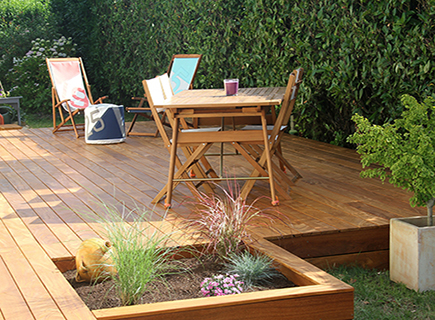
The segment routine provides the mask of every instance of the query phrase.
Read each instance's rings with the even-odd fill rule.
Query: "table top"
[[[21,96],[17,96],[13,97],[9,96],[10,97],[6,97],[0,98],[1,103],[14,103],[12,102],[18,101],[23,97]]]
[[[284,87],[271,87],[267,88],[240,88],[237,96],[225,96],[225,89],[196,89],[183,91],[162,102],[156,103],[154,107],[161,108],[205,108],[228,107],[240,107],[263,106],[271,106],[280,105],[284,96],[286,88]]]

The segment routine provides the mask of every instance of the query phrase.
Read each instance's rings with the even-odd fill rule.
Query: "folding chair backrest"
[[[174,95],[173,92],[171,85],[170,80],[167,73],[157,77],[159,78],[161,84],[165,100],[166,99],[168,99]]]
[[[82,63],[81,58],[57,58],[53,59],[47,59],[47,63],[49,72],[53,87],[56,91],[58,102],[68,99],[70,99],[69,104],[72,111],[79,109],[83,109],[92,104],[92,97],[88,97],[89,92],[87,92],[84,81],[87,82]],[[63,107],[67,110],[66,103],[62,103]]]
[[[281,105],[281,109],[275,122],[275,124],[271,134],[272,137],[277,137],[278,133],[280,132],[283,125],[287,125],[290,119],[291,114],[296,101],[296,99],[300,84],[302,83],[303,70],[304,69],[300,68],[293,71],[290,76],[288,82],[286,90],[283,101]]]
[[[158,77],[151,79],[147,80],[143,80],[143,84],[149,106],[150,106],[153,117],[158,129],[161,136],[166,146],[170,146],[170,141],[165,131],[161,120],[157,113],[159,112],[153,105],[158,104],[165,100],[165,96],[163,90],[161,82],[160,77]]]
[[[293,71],[292,74],[294,74],[295,78],[294,83],[291,88],[288,87],[292,84],[290,84],[290,78],[289,81],[288,86],[286,90],[286,95],[289,90],[291,90],[291,94],[289,98],[288,106],[287,111],[284,118],[284,124],[288,124],[292,112],[295,104],[300,85],[302,83],[303,75],[304,71],[302,67]]]
[[[194,80],[202,55],[194,54],[179,54],[173,56],[168,69],[168,72],[171,83],[172,88],[174,95],[182,91],[192,88],[192,84]]]

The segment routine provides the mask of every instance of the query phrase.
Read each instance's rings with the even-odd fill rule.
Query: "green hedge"
[[[400,95],[407,93],[419,98],[434,93],[435,58],[434,27],[434,1],[402,0],[357,1],[347,0],[286,1],[282,0],[191,0],[168,1],[132,0],[51,0],[52,10],[60,33],[73,38],[83,59],[96,95],[108,94],[112,102],[127,105],[131,103],[130,97],[144,94],[140,80],[165,72],[173,53],[203,53],[204,57],[195,83],[196,87],[222,87],[222,78],[239,77],[242,86],[284,86],[291,70],[302,66],[306,71],[295,114],[297,129],[302,136],[343,145],[347,136],[353,131],[351,116],[357,112],[369,118],[375,123],[389,121],[401,113]]]
[[[53,29],[51,25],[49,2],[44,0],[0,0],[0,80],[4,80],[4,76],[13,65],[13,58],[21,59],[32,46],[31,41],[39,37],[43,38],[53,33]]]

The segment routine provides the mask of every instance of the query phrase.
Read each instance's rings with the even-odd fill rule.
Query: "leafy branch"
[[[422,104],[418,103],[416,99],[408,95],[403,95],[401,100],[405,109],[400,117],[391,124],[387,123],[382,126],[371,124],[369,120],[357,114],[352,117],[357,127],[357,132],[348,138],[348,142],[357,144],[357,151],[361,156],[361,162],[364,169],[361,173],[362,177],[379,178],[383,181],[387,180],[394,185],[415,193],[410,199],[411,206],[426,206],[428,210],[428,224],[433,226],[432,209],[435,199],[435,184],[433,183],[435,176],[435,98],[426,98]],[[374,164],[380,167],[369,167]]]

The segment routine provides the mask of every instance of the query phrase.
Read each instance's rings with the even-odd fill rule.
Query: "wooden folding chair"
[[[148,103],[156,124],[158,131],[162,138],[165,146],[168,151],[171,152],[172,142],[169,138],[166,132],[160,117],[158,116],[158,112],[164,111],[154,107],[154,103],[161,101],[170,97],[173,93],[167,74],[152,79],[143,81],[144,90],[146,94]],[[202,161],[204,168],[198,163],[194,164],[192,169],[194,170],[196,175],[200,178],[204,178],[208,176],[218,177],[206,159],[204,158],[200,161]],[[188,124],[182,123],[182,132],[215,132],[220,130],[220,127],[193,129],[186,128]],[[196,151],[190,146],[181,146],[182,149],[186,157],[189,157]],[[197,188],[203,184],[196,185],[192,182],[191,183],[187,183],[187,185],[194,195],[198,195]],[[151,203],[156,203],[164,196],[165,192],[160,192]],[[212,186],[204,184],[205,192],[213,192]],[[179,169],[182,165],[180,160],[177,156],[175,160],[175,164]],[[185,178],[190,178],[186,172],[183,176]],[[166,207],[170,207],[170,204],[165,204]]]
[[[84,124],[76,124],[73,117],[90,105],[101,103],[108,96],[102,97],[93,102],[90,86],[87,79],[83,63],[81,58],[47,58],[46,61],[52,84],[52,99],[53,121],[53,133],[60,130],[74,130],[76,137],[79,138],[78,129],[84,129]],[[58,113],[60,118],[60,123],[57,125],[57,117],[56,113]],[[67,113],[67,117],[64,116],[64,109]],[[71,120],[71,124],[66,123]]]
[[[281,109],[277,118],[273,126],[268,125],[269,143],[269,148],[270,158],[277,157],[281,165],[288,169],[293,175],[290,179],[286,174],[286,171],[279,167],[272,161],[273,174],[277,191],[286,197],[287,195],[285,186],[292,185],[302,177],[299,173],[283,156],[281,150],[281,139],[288,125],[296,100],[297,95],[303,76],[303,67],[293,71],[290,75]],[[266,175],[265,167],[267,156],[264,148],[261,148],[259,144],[244,144],[235,147],[241,152],[251,156],[252,160],[258,164],[259,168],[253,170],[251,177],[257,177]],[[249,194],[254,184],[255,180],[248,180],[243,187],[240,194],[244,199]],[[243,129],[253,130],[255,126],[249,126]],[[279,201],[277,197],[274,202],[278,205]]]
[[[186,90],[191,89],[202,56],[201,54],[177,54],[172,56],[167,73],[170,79],[170,85],[174,94]],[[133,100],[139,101],[139,105],[136,107],[130,107],[126,108],[127,112],[134,114],[134,116],[127,132],[127,136],[131,135],[142,136],[149,136],[156,137],[159,133],[158,129],[153,133],[148,133],[132,132],[134,126],[139,116],[142,116],[150,120],[154,120],[155,119],[150,107],[145,106],[147,96],[144,93],[144,97],[132,97]],[[161,122],[165,125],[169,126],[169,123],[165,122],[165,115],[162,111],[157,114],[162,118]]]

